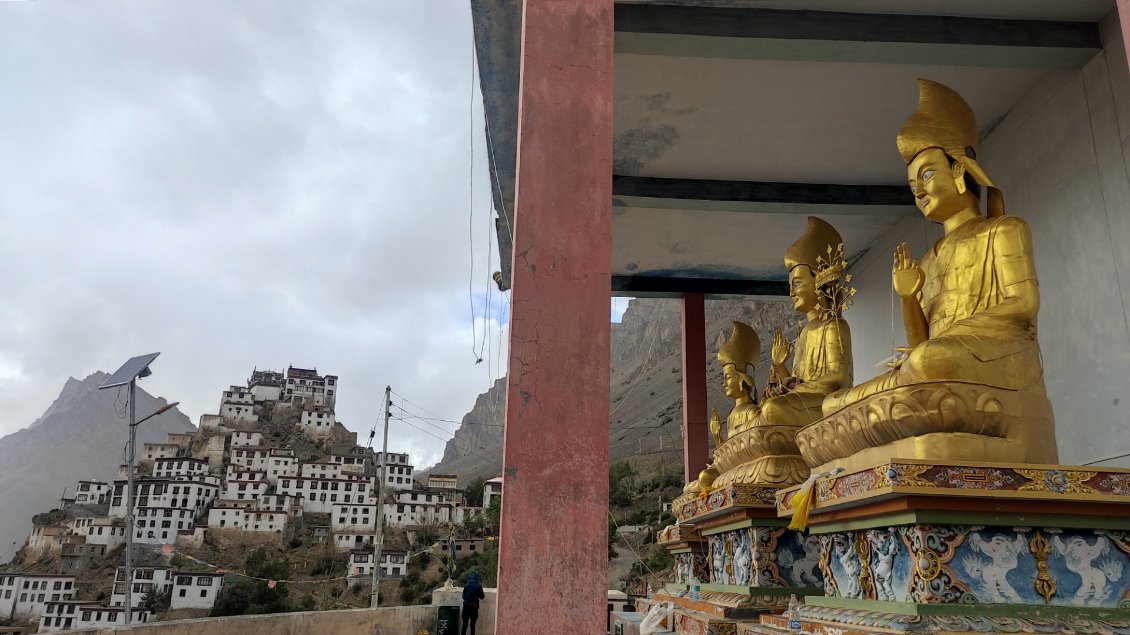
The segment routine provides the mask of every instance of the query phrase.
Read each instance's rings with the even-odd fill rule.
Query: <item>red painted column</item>
[[[613,0],[526,0],[523,19],[509,372],[507,393],[496,634],[541,632],[606,633],[609,436]]]
[[[707,379],[706,372],[704,294],[684,294],[681,320],[682,328],[681,348],[682,358],[683,421],[684,473],[686,482],[696,479],[709,462],[709,437],[707,407]]]
[[[1124,49],[1124,54],[1128,59],[1128,64],[1130,64],[1130,0],[1116,0],[1116,4]]]

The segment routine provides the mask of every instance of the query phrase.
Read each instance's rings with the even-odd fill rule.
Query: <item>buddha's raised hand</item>
[[[907,243],[903,242],[895,249],[893,269],[892,273],[894,290],[900,297],[909,298],[916,296],[923,286],[925,275],[918,262],[910,257]]]
[[[791,353],[791,346],[784,336],[781,330],[778,328],[775,333],[771,351],[771,358],[774,365],[784,365],[788,360]]]

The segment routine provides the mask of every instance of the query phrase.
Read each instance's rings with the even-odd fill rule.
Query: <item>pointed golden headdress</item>
[[[1003,195],[987,175],[976,159],[979,148],[979,135],[974,112],[965,100],[954,90],[940,83],[919,78],[919,101],[917,109],[905,123],[897,136],[898,150],[908,166],[921,151],[931,148],[940,148],[953,159],[961,161],[974,179],[988,190],[987,210],[990,217],[1004,215]]]
[[[809,216],[808,223],[805,233],[787,249],[784,255],[784,262],[786,269],[790,271],[798,265],[807,265],[815,275],[821,267],[821,263],[827,263],[830,259],[831,254],[837,251],[843,242],[839,233],[831,224],[817,217]]]
[[[747,364],[756,365],[760,355],[760,340],[753,328],[743,323],[733,321],[733,331],[729,340],[718,350],[717,359],[721,365],[734,364],[739,372],[745,373]]]

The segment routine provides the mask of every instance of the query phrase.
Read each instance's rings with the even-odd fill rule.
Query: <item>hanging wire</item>
[[[475,261],[473,244],[474,240],[473,230],[474,218],[474,105],[475,98],[474,91],[476,64],[473,33],[472,32],[471,44],[472,48],[470,82],[468,109],[469,121],[469,158],[468,229],[470,266],[468,276],[468,294],[471,314],[472,336],[472,354],[476,359],[475,364],[482,362],[481,348],[478,343],[478,333],[476,325],[476,315],[473,292],[474,270]]]

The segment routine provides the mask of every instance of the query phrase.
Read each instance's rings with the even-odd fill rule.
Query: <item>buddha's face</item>
[[[723,369],[723,386],[726,396],[732,399],[736,399],[740,397],[746,396],[743,385],[743,381],[734,364],[726,364]]]
[[[969,206],[971,195],[966,195],[959,191],[948,157],[942,149],[930,148],[918,154],[908,166],[908,183],[915,197],[916,205],[927,218],[935,222],[941,223]]]
[[[807,313],[817,308],[819,300],[815,284],[815,278],[810,267],[802,264],[792,268],[789,273],[789,284],[790,296],[794,302],[794,309],[799,312]]]

